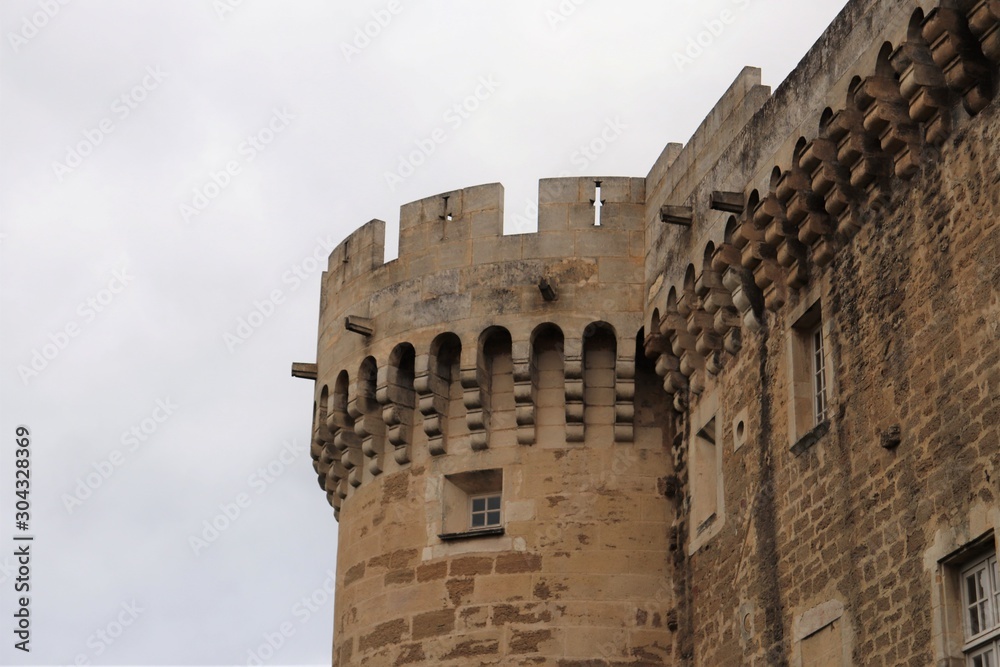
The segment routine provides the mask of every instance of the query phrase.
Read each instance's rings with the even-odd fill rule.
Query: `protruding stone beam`
[[[317,363],[299,363],[293,363],[291,367],[291,373],[292,377],[313,380],[317,380],[318,370]]]
[[[689,206],[685,206],[663,205],[660,210],[660,216],[661,222],[686,227],[691,227],[693,223],[693,208]]]
[[[906,42],[898,47],[890,57],[890,64],[899,76],[900,94],[907,102],[909,118],[913,121],[924,125],[924,137],[929,144],[936,145],[942,144],[952,132],[952,118],[949,110],[956,102],[947,86],[943,72],[935,62],[929,48],[921,42]]]
[[[546,302],[552,302],[557,300],[558,296],[554,286],[546,277],[542,277],[539,282],[538,286],[542,296]]]
[[[956,9],[937,7],[928,14],[923,26],[923,36],[929,45],[934,61],[943,71],[947,85],[962,97],[963,104],[970,115],[976,115],[986,107],[992,99],[994,91],[992,69],[982,50],[980,42],[972,32],[966,15]]]
[[[615,400],[615,413],[614,438],[616,443],[629,443],[634,441],[634,426],[635,372],[635,363],[633,359],[621,357],[616,361]]]
[[[356,316],[347,316],[345,319],[345,329],[351,332],[359,334],[368,337],[374,335],[374,327],[373,320],[364,317]]]
[[[744,212],[746,202],[744,192],[735,192],[713,191],[710,196],[710,209],[740,215]]]

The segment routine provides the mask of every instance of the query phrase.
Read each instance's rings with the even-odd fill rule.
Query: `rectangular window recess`
[[[454,533],[439,534],[438,538],[443,541],[447,541],[495,536],[500,536],[505,534],[504,526],[490,527]]]

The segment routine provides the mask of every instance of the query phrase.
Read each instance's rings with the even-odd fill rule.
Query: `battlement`
[[[394,285],[424,280],[433,281],[444,271],[471,269],[507,262],[534,262],[564,258],[589,258],[595,261],[641,257],[643,252],[642,222],[645,209],[645,181],[641,178],[545,178],[539,182],[537,205],[538,232],[503,235],[504,189],[499,182],[446,192],[402,205],[400,212],[399,258],[384,264],[385,222],[374,219],[344,239],[330,255],[324,282],[323,310],[337,316],[356,303],[359,293],[373,294]],[[596,225],[595,197],[600,182],[600,226]]]

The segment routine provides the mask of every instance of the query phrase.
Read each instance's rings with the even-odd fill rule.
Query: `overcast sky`
[[[289,377],[292,361],[315,361],[319,276],[329,251],[350,231],[374,217],[387,221],[393,255],[399,204],[461,187],[499,181],[506,187],[509,231],[529,231],[515,215],[530,207],[540,178],[562,175],[644,176],[667,142],[685,142],[744,65],[761,66],[766,84],[778,85],[846,2],[839,0],[502,0],[380,0],[349,3],[312,0],[168,0],[130,1],[4,0],[0,5],[0,293],[2,297],[0,477],[0,664],[258,664],[330,664],[333,601],[324,589],[336,564],[336,524],[315,479],[308,453],[313,383]],[[14,650],[15,535],[31,535],[30,654]],[[30,522],[27,532],[15,529],[15,427],[30,428]],[[611,126],[606,151],[589,157],[579,151]]]

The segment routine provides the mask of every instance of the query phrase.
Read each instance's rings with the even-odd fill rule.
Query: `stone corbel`
[[[517,430],[517,443],[523,445],[531,445],[535,443],[535,409],[531,374],[530,351],[527,343],[515,343],[513,368],[515,415]]]
[[[466,412],[466,422],[470,438],[470,447],[475,451],[485,450],[488,446],[488,440],[486,429],[482,394],[478,378],[478,369],[473,359],[471,367],[467,365],[464,359],[460,373],[460,378],[463,394],[463,401]]]
[[[878,137],[881,148],[893,161],[895,176],[906,179],[911,177],[919,170],[920,156],[920,136],[918,126],[910,119],[908,105],[901,95],[897,81],[893,77],[871,76],[864,80],[855,94],[855,101],[865,115],[864,126],[866,130]]]
[[[567,350],[565,356],[565,400],[566,422],[566,436],[567,442],[583,442],[585,437],[583,363],[581,350]]]
[[[962,97],[964,106],[970,115],[976,115],[988,105],[993,95],[993,76],[990,65],[983,54],[979,40],[972,32],[966,15],[956,9],[945,7],[937,7],[928,14],[923,26],[923,36],[929,45],[934,62],[943,70],[947,86]]]
[[[969,10],[967,14],[970,30],[979,39],[984,55],[994,63],[1000,63],[1000,0],[979,0]]]
[[[924,44],[917,42],[906,42],[898,47],[890,58],[890,64],[899,76],[900,95],[907,102],[909,118],[913,121],[924,125],[924,137],[931,145],[940,145],[952,132],[952,118],[948,111],[954,104],[952,93],[948,88],[943,72],[934,61],[929,48]]]
[[[616,363],[615,398],[615,413],[614,436],[616,443],[631,443],[634,439],[634,414],[635,384],[635,361],[628,358],[619,358]]]

